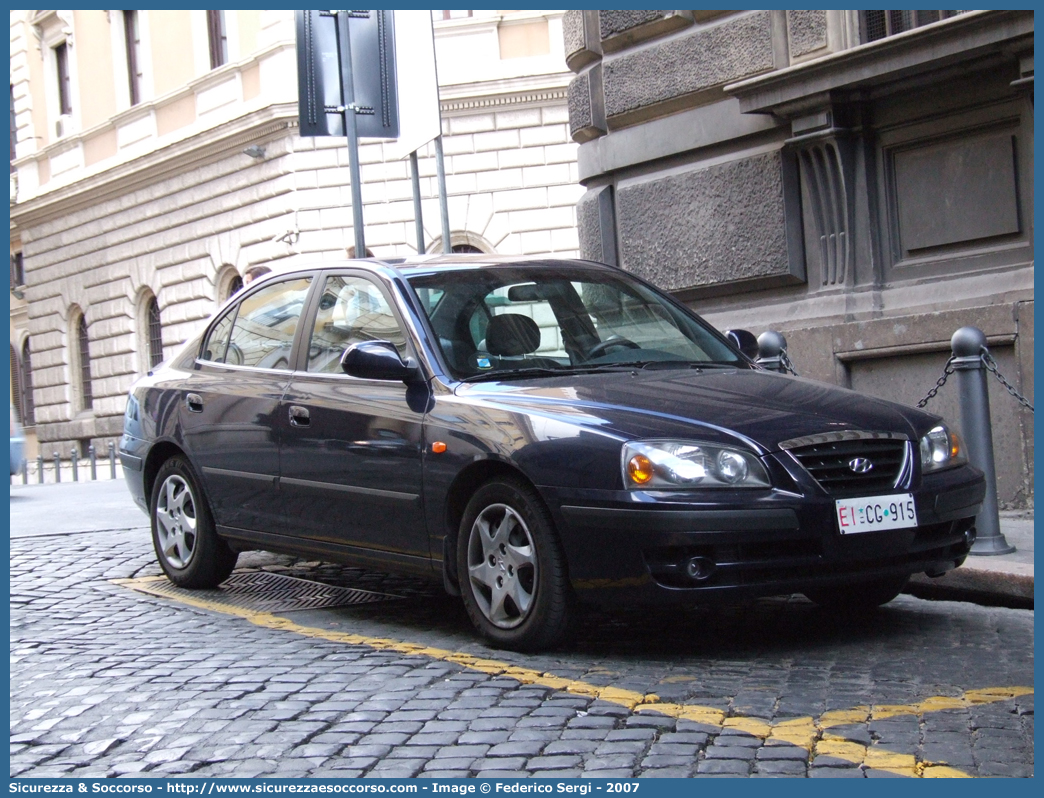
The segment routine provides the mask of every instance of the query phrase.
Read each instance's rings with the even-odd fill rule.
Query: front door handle
[[[193,393],[189,393],[186,397],[186,403],[187,407],[190,412],[199,413],[203,413],[203,400],[200,395]]]
[[[308,409],[303,407],[291,405],[289,409],[289,418],[291,426],[300,427],[307,427],[310,423],[310,418]]]

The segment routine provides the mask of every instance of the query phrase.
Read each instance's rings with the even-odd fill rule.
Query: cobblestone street
[[[198,606],[141,593],[117,581],[159,575],[142,514],[135,529],[105,529],[71,485],[12,489],[11,592],[11,775],[27,777],[199,776],[453,777],[476,776],[631,777],[726,775],[824,777],[1033,775],[1033,612],[901,597],[863,623],[840,622],[798,596],[728,608],[588,614],[574,643],[561,651],[531,656],[493,650],[480,643],[458,602],[432,586],[355,569],[264,554],[241,556],[241,570],[264,569],[319,582],[392,594],[400,599],[348,607],[280,613],[223,611],[200,592]],[[46,535],[47,516],[62,517],[61,525],[90,531]],[[29,530],[19,518],[37,518]]]

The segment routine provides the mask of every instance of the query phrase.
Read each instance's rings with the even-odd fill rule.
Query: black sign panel
[[[355,95],[355,113],[359,137],[397,138],[399,130],[393,11],[388,10],[296,11],[300,134],[304,136],[346,136],[345,119],[346,109],[344,83],[351,79]],[[342,45],[345,29],[350,37],[351,66],[342,62]]]

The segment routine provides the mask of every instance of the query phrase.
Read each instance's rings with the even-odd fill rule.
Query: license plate
[[[836,510],[839,529],[841,534],[851,534],[874,531],[915,527],[917,523],[913,494],[903,493],[884,496],[836,500]]]

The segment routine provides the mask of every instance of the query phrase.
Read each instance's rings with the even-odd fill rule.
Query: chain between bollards
[[[984,367],[996,377],[1006,389],[1010,395],[1018,401],[1021,405],[1034,412],[1034,408],[1032,404],[1013,387],[1004,377],[1000,372],[995,361],[985,345],[981,349],[980,357],[981,357]]]
[[[952,354],[945,364],[942,376],[938,379],[936,384],[933,388],[929,390],[925,397],[917,403],[916,407],[921,409],[925,408],[930,401],[936,396],[938,392],[946,383],[950,375],[954,373],[953,364],[954,358]]]

